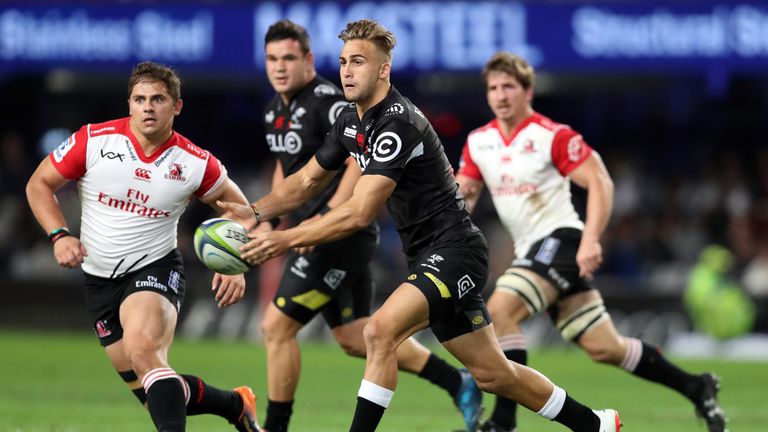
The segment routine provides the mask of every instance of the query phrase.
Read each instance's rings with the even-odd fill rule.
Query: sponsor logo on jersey
[[[288,129],[301,129],[304,127],[301,123],[301,117],[307,112],[305,108],[299,106],[292,115],[290,120],[288,124]]]
[[[284,116],[279,116],[275,119],[274,126],[277,129],[281,129],[283,128],[285,119]]]
[[[581,135],[576,135],[569,140],[567,148],[568,157],[570,161],[575,162],[579,161],[583,156],[587,148],[584,145],[583,139]]]
[[[127,139],[125,139],[125,141],[126,149],[132,161],[137,161],[137,157],[135,153],[134,152],[132,143]]]
[[[54,158],[56,162],[61,162],[66,154],[72,149],[76,142],[75,135],[76,134],[72,134],[69,138],[61,143],[53,152]]]
[[[151,171],[147,169],[143,168],[136,168],[134,172],[134,177],[140,180],[149,182],[150,180],[151,182]]]
[[[341,113],[342,111],[348,104],[346,101],[338,101],[333,104],[329,110],[328,115],[329,124],[333,124]]]
[[[159,167],[169,156],[169,155],[173,153],[174,149],[173,147],[166,150],[163,155],[161,155],[158,159],[153,162],[154,167]]]
[[[533,140],[529,139],[527,139],[523,144],[522,148],[521,153],[525,154],[529,154],[534,153],[537,151],[534,144]]]
[[[385,112],[385,116],[402,114],[406,111],[402,104],[398,103],[394,103],[394,104],[387,108]]]
[[[461,298],[475,287],[476,285],[469,275],[465,275],[460,278],[457,283],[458,289],[458,294],[459,298]]]
[[[170,217],[171,212],[150,207],[146,205],[149,199],[149,195],[134,189],[129,188],[127,194],[127,198],[115,198],[103,192],[99,192],[98,196],[96,201],[103,205],[129,213],[144,217],[153,218],[161,218]]]
[[[176,271],[172,270],[171,271],[169,275],[168,285],[174,292],[178,294],[178,290],[180,286],[180,273]]]
[[[275,117],[275,114],[273,110],[270,110],[267,114],[266,112],[264,119],[266,123],[272,123]]]
[[[352,127],[345,127],[344,130],[343,135],[347,137],[354,138],[356,138],[357,131],[356,128]]]
[[[345,277],[347,272],[343,270],[337,269],[330,269],[326,274],[322,280],[330,287],[335,290],[342,282]]]
[[[313,93],[317,96],[325,96],[334,95],[338,94],[337,90],[333,87],[327,84],[320,84],[313,89]]]
[[[208,153],[207,151],[202,149],[191,143],[187,142],[185,147],[189,153],[190,153],[204,160],[208,158]]]
[[[559,247],[560,243],[561,243],[559,239],[552,237],[546,237],[543,241],[536,254],[534,259],[537,261],[547,265],[551,264]]]
[[[266,139],[271,152],[280,153],[282,152],[290,154],[298,154],[302,147],[302,138],[296,131],[290,131],[284,135],[278,134],[266,134]]]
[[[100,320],[95,322],[95,329],[98,337],[100,338],[104,338],[109,336],[113,333],[108,328],[108,321],[106,320]]]
[[[109,131],[114,131],[115,129],[115,127],[111,126],[106,126],[99,129],[89,131],[91,136],[104,132]]]
[[[307,279],[306,271],[310,263],[304,256],[300,256],[295,262],[291,268],[291,272],[300,277],[304,279]]]
[[[140,280],[135,282],[135,288],[151,288],[163,291],[163,292],[167,292],[168,288],[163,284],[159,282],[157,277],[150,275],[148,275],[146,280]]]
[[[100,151],[101,158],[106,158],[111,160],[113,159],[117,159],[121,162],[122,162],[124,157],[126,156],[121,153],[118,153],[110,151],[105,152],[102,148]]]
[[[414,112],[421,117],[425,119],[426,119],[425,115],[422,112],[418,107],[414,107]]]
[[[164,177],[167,179],[172,180],[184,182],[186,178],[183,174],[186,167],[181,165],[177,163],[171,163],[168,170]]]
[[[379,162],[387,162],[393,160],[400,152],[402,148],[402,140],[395,132],[383,132],[377,136],[376,140],[373,146],[373,159]]]

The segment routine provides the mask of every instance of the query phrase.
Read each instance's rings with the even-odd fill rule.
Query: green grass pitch
[[[0,431],[68,432],[73,431],[149,431],[154,430],[148,416],[112,369],[94,337],[87,335],[1,330],[0,335]],[[705,426],[693,417],[692,408],[683,398],[672,392],[611,368],[594,364],[580,351],[551,349],[531,352],[530,363],[578,399],[594,407],[612,407],[620,410],[626,431],[683,432],[705,431]],[[291,425],[294,432],[346,431],[349,426],[364,365],[363,360],[348,358],[335,346],[315,343],[303,345],[303,370]],[[211,341],[193,342],[177,340],[171,352],[171,365],[179,372],[196,374],[213,385],[231,387],[247,384],[253,387],[258,397],[259,418],[263,421],[266,404],[265,352],[262,345]],[[768,386],[768,365],[764,363],[714,361],[686,361],[681,364],[691,371],[715,370],[723,379],[722,403],[730,420],[732,432],[755,432],[768,430],[768,412],[765,393]],[[461,418],[444,392],[411,375],[400,374],[399,384],[392,403],[379,427],[381,431],[447,432],[461,427]],[[562,427],[520,409],[520,432],[563,431]],[[188,431],[232,431],[224,420],[209,415],[188,418]],[[492,396],[485,395],[486,413],[492,408]],[[440,346],[437,353],[449,357]]]

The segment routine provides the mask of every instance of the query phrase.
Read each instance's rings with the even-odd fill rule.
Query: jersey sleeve
[[[483,181],[482,175],[479,168],[475,162],[472,158],[469,145],[468,139],[463,148],[459,164],[459,168],[458,175],[464,175],[473,179]]]
[[[364,171],[363,175],[377,174],[386,176],[398,182],[410,160],[423,154],[425,147],[421,135],[415,127],[402,118],[398,117],[392,117],[381,124],[371,139],[370,149],[371,153],[370,163]]]
[[[554,138],[551,151],[552,160],[554,165],[563,176],[567,176],[587,159],[593,150],[583,139],[582,135],[569,128],[565,128],[557,132]]]
[[[223,184],[227,177],[227,171],[221,162],[213,154],[209,153],[202,181],[195,193],[196,197],[202,197],[218,188],[222,184]]]
[[[323,169],[330,171],[334,171],[339,170],[349,156],[349,152],[345,149],[341,143],[339,129],[343,127],[340,121],[333,125],[325,136],[324,143],[318,150],[315,155],[316,160]]]
[[[72,180],[76,179],[84,175],[86,170],[86,154],[88,138],[88,126],[86,125],[69,137],[50,153],[49,157],[53,165],[60,174],[66,178]]]

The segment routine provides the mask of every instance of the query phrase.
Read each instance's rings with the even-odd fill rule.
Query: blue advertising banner
[[[504,49],[521,54],[540,70],[578,72],[619,71],[731,73],[735,71],[768,72],[768,4],[757,2],[610,3],[519,3],[490,1],[328,2],[274,2],[253,5],[201,4],[32,4],[13,2],[0,5],[0,74],[65,67],[86,70],[120,70],[141,60],[150,59],[205,72],[248,72],[263,69],[263,36],[270,23],[286,17],[308,27],[319,70],[335,70],[341,45],[337,35],[347,22],[365,17],[377,19],[394,32],[397,38],[393,68],[405,71],[477,71],[494,52]]]

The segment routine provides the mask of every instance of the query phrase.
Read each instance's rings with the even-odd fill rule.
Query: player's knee
[[[140,373],[146,372],[159,366],[161,362],[158,353],[158,347],[156,343],[146,342],[132,346],[128,354],[130,360],[134,370]]]
[[[377,319],[374,315],[365,326],[363,332],[365,343],[367,350],[372,351],[385,350],[390,349],[394,350],[394,342],[393,337],[384,320]]]
[[[295,337],[295,333],[289,330],[289,326],[280,319],[271,317],[268,315],[261,321],[261,330],[266,343],[283,341]]]

